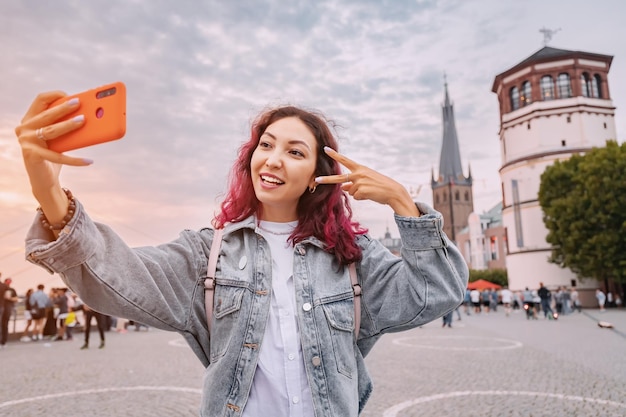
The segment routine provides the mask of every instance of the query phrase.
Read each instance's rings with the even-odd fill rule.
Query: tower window
[[[567,98],[572,97],[572,92],[571,88],[570,77],[568,73],[562,73],[558,75],[557,81],[559,98]]]
[[[442,196],[443,198],[443,202],[445,203],[447,199],[447,194],[444,193]]]
[[[604,125],[604,129],[607,129],[607,125],[605,121],[603,124]]]
[[[529,121],[527,124],[527,129],[530,130],[531,129],[531,125]]]
[[[517,110],[520,106],[520,98],[518,88],[515,86],[510,89],[510,99],[511,109],[512,111]]]
[[[456,191],[455,192],[455,201],[459,201],[460,199],[460,194],[458,190]]]
[[[592,83],[592,97],[597,98],[602,98],[601,87],[601,79],[600,75],[596,74],[593,76]]]
[[[440,199],[438,194],[435,195],[435,200],[436,204],[439,204],[440,203]]]
[[[521,106],[526,106],[532,103],[531,90],[531,84],[529,81],[525,81],[522,85],[520,101]]]
[[[568,122],[566,123],[571,123],[571,116],[567,116],[566,121]]]
[[[561,144],[563,148],[564,147],[566,146],[566,140],[561,140]]]
[[[469,201],[469,192],[466,191],[464,194],[465,201]]]
[[[581,76],[581,82],[582,96],[585,97],[591,97],[591,82],[588,73],[583,73]]]
[[[546,75],[541,78],[540,83],[542,99],[545,101],[555,99],[553,78],[549,75]]]

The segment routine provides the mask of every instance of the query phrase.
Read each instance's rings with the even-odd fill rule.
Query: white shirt
[[[259,360],[248,400],[243,411],[243,417],[314,417],[313,403],[303,359],[295,309],[295,297],[293,277],[293,246],[287,242],[290,233],[296,226],[298,222],[280,223],[261,221],[256,233],[261,234],[269,244],[272,257],[272,290],[269,317],[259,355]]]
[[[507,289],[503,289],[501,292],[502,303],[511,303],[512,299],[512,293],[511,291]]]

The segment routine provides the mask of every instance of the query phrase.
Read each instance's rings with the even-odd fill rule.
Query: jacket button
[[[318,366],[321,364],[321,360],[319,356],[314,356],[312,359],[312,364],[317,367]]]
[[[310,311],[312,307],[310,303],[306,302],[308,303],[304,303],[302,307],[304,311]]]
[[[306,250],[302,247],[299,247],[298,249],[298,253],[303,256],[306,254]]]

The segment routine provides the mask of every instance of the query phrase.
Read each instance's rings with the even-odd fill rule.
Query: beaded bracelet
[[[75,212],[76,207],[76,203],[74,197],[69,189],[63,188],[63,192],[64,191],[69,201],[68,209],[67,213],[59,224],[50,224],[48,220],[40,207],[37,209],[41,214],[41,218],[40,218],[43,228],[55,231],[62,230],[68,223],[72,219]]]

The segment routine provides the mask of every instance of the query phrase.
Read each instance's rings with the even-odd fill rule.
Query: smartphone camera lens
[[[96,94],[96,98],[101,99],[99,98],[104,98],[115,94],[116,92],[116,87],[113,87],[108,89],[100,91]]]

